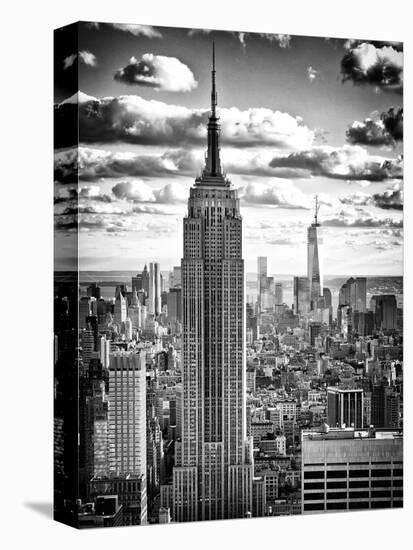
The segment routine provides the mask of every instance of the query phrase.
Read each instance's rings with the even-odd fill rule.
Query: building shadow
[[[52,502],[24,502],[23,504],[25,507],[30,509],[36,512],[44,517],[46,517],[50,519],[53,519],[53,506]]]

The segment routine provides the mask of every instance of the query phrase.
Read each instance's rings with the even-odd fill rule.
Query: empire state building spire
[[[216,178],[224,180],[221,167],[219,141],[220,130],[219,119],[216,112],[217,104],[216,79],[215,60],[215,44],[213,41],[212,50],[212,68],[211,75],[212,79],[211,98],[211,111],[208,124],[208,148],[207,150],[205,167],[203,173],[203,178]]]

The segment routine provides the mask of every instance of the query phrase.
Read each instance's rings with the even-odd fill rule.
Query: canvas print
[[[133,24],[78,22],[54,31],[55,129],[54,173],[55,235],[54,315],[55,328],[54,411],[55,519],[79,528],[152,524],[399,508],[403,503],[403,43],[372,40],[161,27]]]

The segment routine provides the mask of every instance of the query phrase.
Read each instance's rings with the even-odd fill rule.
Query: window
[[[365,469],[367,470],[350,470],[349,472],[349,476],[350,478],[365,477],[369,477],[369,470]]]
[[[345,470],[330,470],[332,471],[327,471],[327,478],[346,478],[347,476],[347,471]]]
[[[315,471],[311,472],[304,472],[304,479],[324,479],[324,472],[322,471]]]
[[[306,503],[304,506],[304,511],[309,511],[324,510],[324,503]]]

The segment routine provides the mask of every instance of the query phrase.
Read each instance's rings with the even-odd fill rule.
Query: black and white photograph
[[[277,516],[403,508],[403,42],[391,41],[93,22],[76,23],[54,30],[54,518],[79,528],[160,524],[265,517],[277,528]]]

